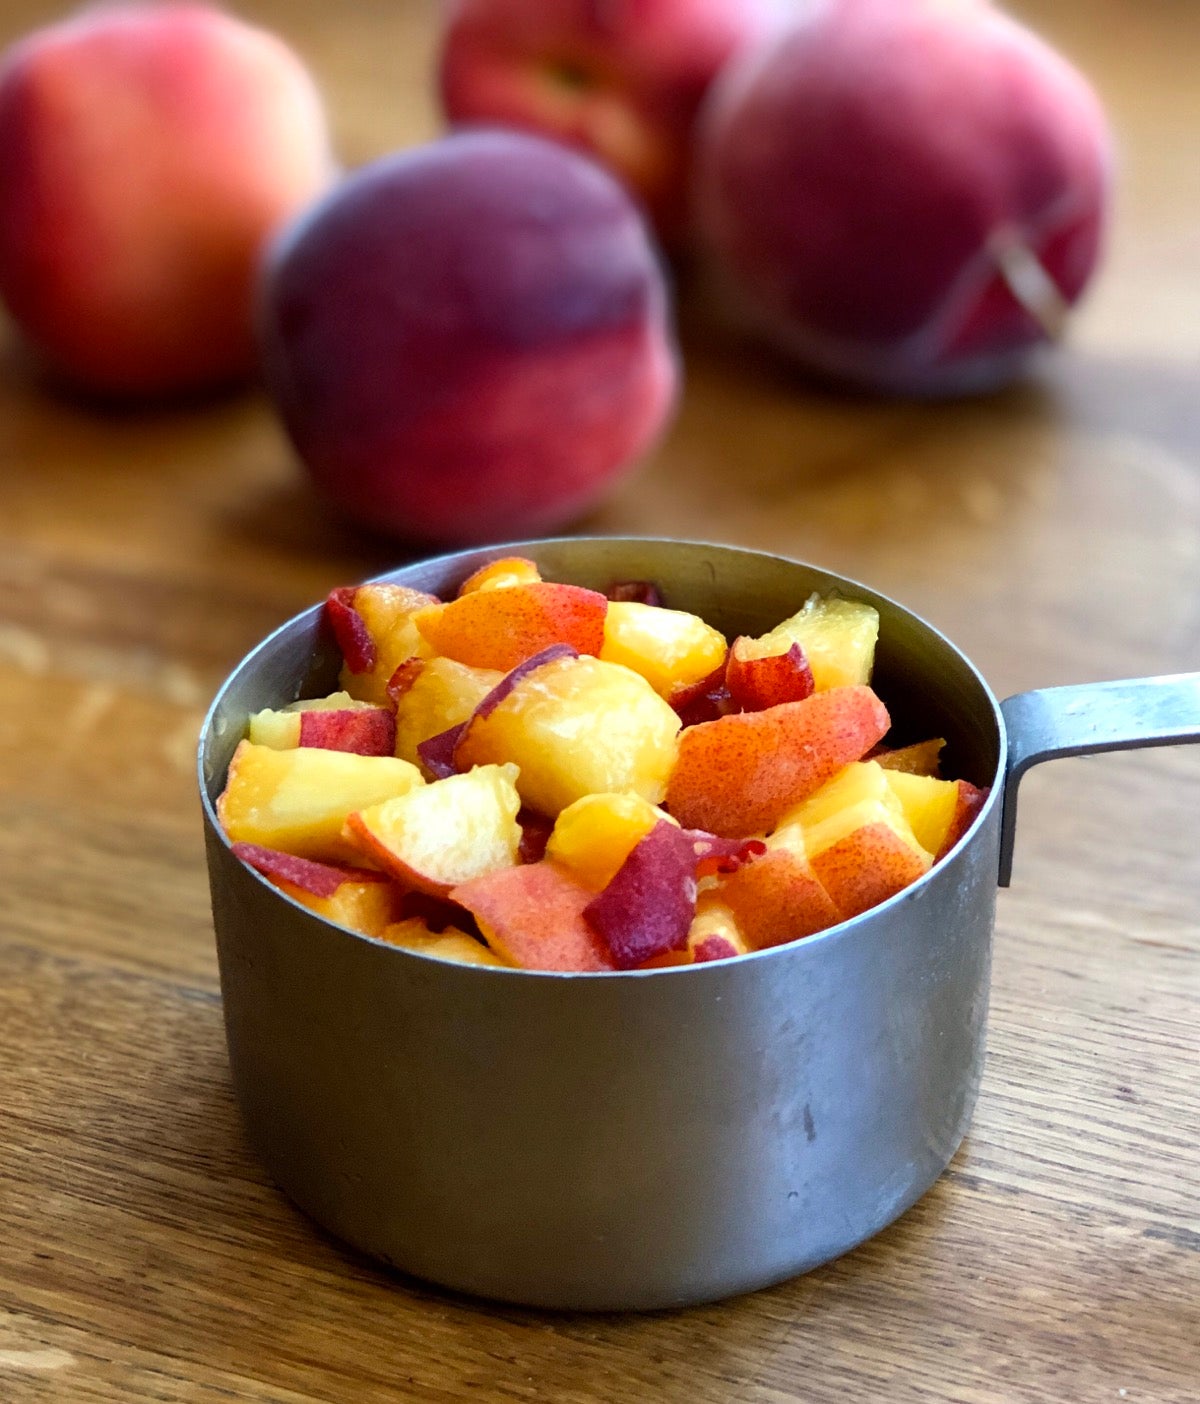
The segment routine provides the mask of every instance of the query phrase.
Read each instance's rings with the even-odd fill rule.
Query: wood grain
[[[229,1086],[194,779],[194,740],[206,702],[232,664],[269,629],[328,589],[400,562],[400,551],[331,524],[313,501],[258,394],[143,414],[99,410],[52,394],[6,336],[0,362],[0,1399],[10,1404],[464,1400],[701,1404],[867,1401],[972,1404],[1110,1400],[1192,1404],[1200,1397],[1200,844],[1200,751],[1191,747],[1044,766],[1024,781],[1014,887],[1000,896],[988,1064],[974,1127],[947,1175],[903,1220],[851,1255],[790,1284],[714,1307],[643,1317],[552,1316],[473,1303],[382,1272],[329,1241],[276,1192],[245,1145]],[[1019,7],[1087,69],[1107,102],[1120,143],[1117,215],[1105,271],[1062,347],[1005,393],[947,406],[860,401],[818,390],[721,327],[686,274],[678,287],[687,387],[678,420],[658,450],[587,526],[715,538],[801,555],[896,595],[951,633],[1002,693],[1059,682],[1196,668],[1200,655],[1200,177],[1191,134],[1200,128],[1200,9],[1166,0],[1025,0]],[[256,0],[232,8],[285,34],[312,66],[326,92],[340,151],[350,166],[438,130],[428,77],[435,4]],[[48,0],[9,0],[0,13],[0,43],[59,13]]]

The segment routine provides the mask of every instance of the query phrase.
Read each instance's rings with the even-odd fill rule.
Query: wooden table
[[[228,669],[267,629],[337,585],[398,563],[399,554],[334,527],[315,508],[268,408],[253,394],[187,410],[105,414],[51,396],[7,350],[0,368],[0,1393],[4,1401],[381,1401],[386,1400],[747,1401],[1177,1401],[1200,1400],[1200,922],[1200,750],[1180,748],[1047,766],[1026,781],[1014,888],[1000,897],[988,1066],[973,1129],[947,1174],[913,1211],[867,1246],[801,1280],[720,1306],[648,1317],[560,1317],[477,1304],[389,1276],[326,1239],[277,1194],[245,1145],[229,1087],[193,769],[194,740],[204,706]],[[1028,0],[1022,7],[1091,74],[1108,103],[1120,142],[1119,202],[1108,266],[1062,348],[1002,395],[950,406],[856,402],[816,392],[683,311],[689,384],[678,423],[644,470],[587,524],[597,531],[714,536],[812,559],[899,596],[957,639],[1002,695],[1036,685],[1195,668],[1200,657],[1200,105],[1200,8],[1167,0]],[[350,165],[437,131],[427,78],[435,5],[257,0],[234,7],[287,35],[324,84],[343,156]],[[47,0],[8,0],[0,19],[3,42],[59,10]]]

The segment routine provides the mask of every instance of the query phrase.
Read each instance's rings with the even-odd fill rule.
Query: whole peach
[[[749,318],[808,368],[863,386],[902,393],[943,394],[985,389],[1013,375],[1030,349],[1056,335],[1096,265],[1109,197],[1110,139],[1101,106],[1082,76],[1034,34],[981,0],[823,0],[763,49],[733,64],[715,87],[701,127],[698,184],[699,223],[712,264]]]
[[[327,184],[334,171],[318,92],[298,58],[278,39],[207,7],[170,4],[97,8],[26,36],[6,53],[0,66],[0,296],[28,340],[60,375],[93,392],[137,397],[195,390],[245,377],[254,369],[253,292],[256,262],[268,233]]]
[[[734,54],[763,38],[779,13],[778,0],[507,0],[454,0],[449,10],[441,49],[440,82],[445,113],[453,122],[486,122],[514,126],[562,141],[598,159],[622,179],[646,206],[659,234],[672,244],[680,243],[687,220],[693,129],[698,107],[715,76]]]
[[[447,543],[480,541],[565,525],[595,502],[659,434],[674,403],[677,376],[664,279],[642,219],[626,192],[600,167],[558,145],[513,131],[464,132],[381,160],[351,175],[280,234],[267,259],[260,301],[264,376],[297,450],[325,497],[351,519],[380,533]]]

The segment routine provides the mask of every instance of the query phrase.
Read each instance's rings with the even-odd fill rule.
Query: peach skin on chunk
[[[727,655],[727,644],[723,635],[695,614],[634,601],[610,601],[604,623],[604,643],[599,655],[603,660],[623,665],[645,677],[660,696],[667,698],[677,689],[691,686],[721,666]]]
[[[296,701],[280,709],[264,709],[249,716],[248,739],[256,744],[268,745],[278,749],[287,749],[301,744],[301,713],[311,711],[346,712],[360,710],[372,710],[372,705],[352,698],[344,691],[339,691],[325,697]],[[349,747],[335,747],[331,749],[349,749]]]
[[[513,761],[520,769],[517,787],[526,806],[551,818],[576,800],[591,793],[634,792],[654,805],[662,800],[676,756],[680,718],[641,676],[626,668],[588,656],[554,658],[519,678],[505,697],[484,715],[476,711],[456,747],[455,757],[459,770],[477,764]],[[511,591],[497,591],[479,598],[500,598]]]
[[[490,590],[474,590],[445,605],[430,607],[416,615],[417,627],[432,651],[473,667],[508,671],[554,643],[568,644],[581,654],[599,655],[604,642],[604,621],[609,602],[601,593],[565,583],[534,582]]]
[[[232,848],[236,856],[266,877],[287,895],[325,919],[371,936],[378,936],[394,916],[397,903],[396,889],[386,874],[377,871],[326,864],[248,843],[233,843]]]
[[[670,818],[636,793],[603,793],[584,796],[559,813],[547,843],[546,854],[586,886],[598,891],[609,883],[636,844],[661,820]]]
[[[396,693],[396,755],[424,768],[417,748],[422,742],[468,719],[478,705],[505,675],[499,671],[473,668],[448,658],[438,656],[422,660],[412,660],[401,670],[409,673],[402,691],[394,686]]]
[[[744,936],[741,925],[732,909],[715,894],[707,891],[698,898],[695,915],[688,933],[687,955],[693,963],[702,963],[709,960],[726,958],[747,953],[751,949]]]
[[[386,925],[379,934],[384,941],[410,951],[459,963],[500,967],[504,967],[508,964],[480,942],[464,932],[449,927],[442,933],[434,933],[420,917],[411,917],[404,920]]]
[[[469,772],[415,787],[406,793],[348,816],[345,837],[359,846],[364,856],[411,888],[442,898],[454,887],[500,867],[515,865],[522,833],[516,817],[521,804],[514,783],[515,765],[480,765]]]
[[[810,866],[844,919],[852,917],[889,898],[922,876],[931,867],[932,855],[918,842],[907,820],[903,806],[890,785],[888,774],[875,761],[850,764],[788,816],[788,822],[800,825]]]
[[[414,623],[415,613],[438,604],[433,596],[404,586],[381,583],[360,585],[349,594],[349,606],[361,619],[372,644],[368,667],[355,671],[351,663],[359,662],[347,649],[341,638],[344,631],[334,628],[346,658],[339,677],[340,686],[354,698],[382,706],[390,705],[387,686],[397,667],[411,657],[430,653]]]
[[[931,865],[930,856],[898,829],[894,819],[881,812],[873,821],[866,818],[843,837],[814,853],[810,859],[813,870],[844,918],[849,919],[891,897],[924,875]]]
[[[869,683],[872,675],[875,648],[879,631],[879,612],[864,602],[813,595],[798,612],[758,639],[738,640],[742,656],[747,659],[786,653],[792,644],[798,644],[811,669],[814,688],[818,692],[834,687]]]
[[[360,862],[361,852],[341,836],[344,823],[350,813],[407,792],[425,782],[416,767],[400,759],[313,748],[278,750],[241,741],[231,760],[224,789],[217,802],[217,815],[230,842],[247,842],[326,862]]]
[[[324,919],[370,936],[379,936],[395,913],[396,891],[392,882],[381,873],[372,878],[362,878],[344,881],[330,897],[319,897],[283,880],[278,883],[280,889]]]
[[[817,692],[805,699],[749,713],[728,715],[684,729],[679,739],[679,756],[667,788],[666,807],[681,824],[731,838],[744,837],[770,831],[784,813],[816,790],[846,764],[859,758],[880,740],[890,726],[887,709],[868,686],[850,686]]]
[[[604,944],[584,919],[583,912],[596,895],[550,861],[500,869],[453,889],[449,897],[472,913],[490,948],[501,958],[514,965],[533,970],[580,973],[614,970],[615,965]]]
[[[843,918],[809,863],[801,830],[796,824],[781,828],[766,840],[766,853],[721,879],[716,891],[734,917],[749,949],[764,949],[809,936],[839,922]]]
[[[973,822],[989,795],[991,789],[977,787],[971,782],[961,779],[955,782],[957,793],[955,812],[948,830],[939,849],[935,851],[935,858],[940,859],[959,841]]]

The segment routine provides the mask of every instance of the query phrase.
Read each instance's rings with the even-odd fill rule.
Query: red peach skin
[[[256,367],[252,309],[255,269],[266,238],[329,183],[334,172],[321,100],[301,61],[278,39],[205,5],[91,6],[77,16],[31,34],[6,52],[0,71],[0,293],[28,340],[61,376],[95,393],[140,397],[193,391],[248,377]]]
[[[917,851],[884,822],[865,824],[811,858],[812,870],[845,920],[849,919],[889,898],[921,877],[930,867],[929,856]]]
[[[679,756],[667,788],[666,807],[684,827],[704,829],[724,837],[745,837],[769,831],[787,810],[804,799],[848,763],[859,759],[881,739],[890,725],[887,710],[869,686],[860,685],[828,689],[797,702],[785,703],[757,712],[730,715],[683,729],[679,738]]]
[[[715,86],[699,139],[698,224],[715,269],[745,316],[802,364],[825,375],[885,391],[924,394],[969,392],[999,383],[1015,373],[1030,348],[1057,335],[1098,260],[1110,189],[1110,140],[1102,107],[1084,79],[1033,33],[982,0],[854,0],[806,7],[780,38],[731,65]]]
[[[510,963],[527,969],[560,972],[600,972],[617,968],[603,943],[583,918],[584,909],[594,900],[595,894],[546,860],[540,862],[499,870],[452,889],[449,899],[472,912],[490,948]]]
[[[747,944],[752,949],[761,949],[782,944],[813,934],[841,921],[842,916],[803,855],[791,849],[778,846],[721,880],[717,895],[732,911]]]

